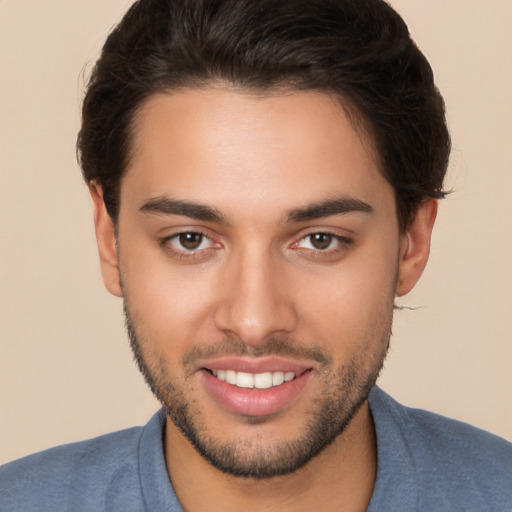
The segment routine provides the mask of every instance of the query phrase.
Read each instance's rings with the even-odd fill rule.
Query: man
[[[430,66],[410,39],[404,22],[382,0],[252,1],[143,0],[134,5],[108,39],[89,83],[78,144],[81,166],[95,206],[95,224],[104,282],[110,292],[124,299],[128,332],[137,363],[164,408],[142,429],[133,429],[21,459],[1,469],[1,510],[312,510],[509,510],[512,506],[512,447],[507,442],[463,424],[401,406],[374,386],[389,345],[395,297],[407,294],[419,279],[426,263],[450,148],[443,102],[433,82]]]

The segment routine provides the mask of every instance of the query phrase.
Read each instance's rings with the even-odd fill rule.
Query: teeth
[[[254,381],[254,375],[249,373],[241,372],[236,372],[236,380],[234,383],[237,387],[248,388],[253,388],[255,384]]]
[[[244,372],[238,372],[231,370],[212,370],[213,375],[217,377],[220,380],[239,387],[246,388],[266,389],[274,386],[278,386],[295,378],[295,372],[284,372],[280,371],[274,372],[266,372],[257,374],[253,374]]]
[[[272,385],[276,386],[279,385],[283,384],[285,380],[285,376],[284,372],[274,372],[272,375]]]
[[[273,386],[273,377],[271,372],[267,372],[263,373],[254,375],[254,387],[258,388],[259,389],[265,389],[269,388]]]
[[[232,370],[226,370],[225,373],[225,381],[230,384],[235,385],[236,385],[237,379],[237,372],[236,372]]]

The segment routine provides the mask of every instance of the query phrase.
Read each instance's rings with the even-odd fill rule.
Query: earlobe
[[[99,253],[102,276],[107,290],[114,295],[119,297],[123,296],[118,265],[118,255],[115,226],[111,218],[106,209],[103,198],[103,192],[101,187],[96,181],[91,181],[89,185],[89,191],[93,202],[94,210],[94,221],[96,237]]]
[[[396,291],[396,296],[403,296],[412,290],[422,274],[428,260],[430,249],[431,236],[437,213],[437,208],[438,204],[437,200],[432,199],[422,202],[419,206],[414,218],[411,222],[402,238],[401,244],[398,277]]]

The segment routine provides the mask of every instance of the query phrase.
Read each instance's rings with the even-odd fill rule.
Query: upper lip
[[[235,357],[224,357],[199,361],[197,364],[197,369],[205,368],[209,370],[231,370],[255,374],[267,372],[276,372],[280,371],[287,372],[293,372],[297,374],[301,374],[305,371],[313,368],[312,364],[305,363],[297,361],[275,357],[248,358],[233,356]]]

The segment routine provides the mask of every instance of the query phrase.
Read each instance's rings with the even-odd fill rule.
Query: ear
[[[401,241],[398,278],[396,290],[396,296],[402,296],[410,292],[419,279],[425,267],[429,257],[431,237],[432,231],[436,217],[438,204],[437,200],[431,199],[421,203],[415,215]]]
[[[100,259],[101,270],[105,286],[109,292],[118,297],[123,297],[118,265],[119,261],[118,256],[114,223],[111,218],[106,209],[103,198],[103,192],[101,187],[96,181],[90,181],[89,188],[94,207],[94,223],[96,236]]]

